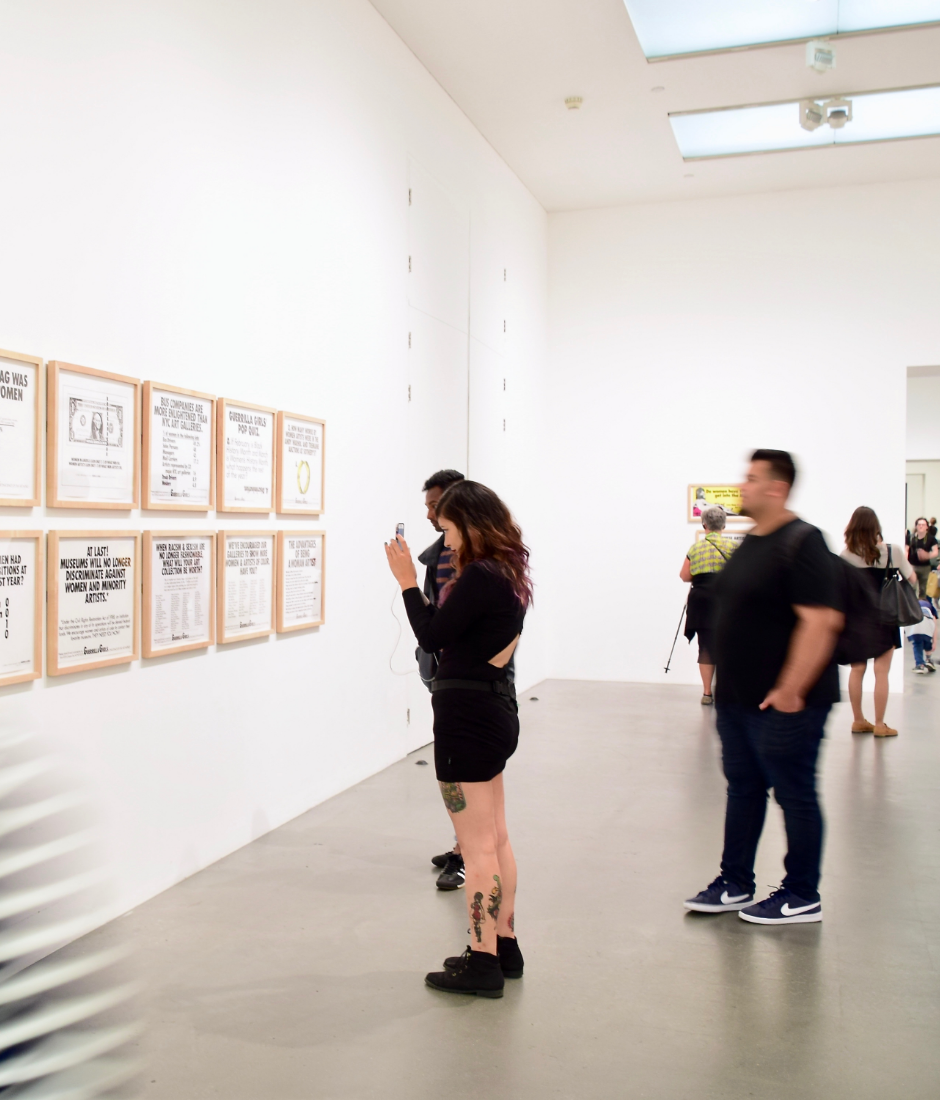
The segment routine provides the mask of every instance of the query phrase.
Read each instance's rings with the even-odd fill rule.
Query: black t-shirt
[[[793,606],[822,606],[842,610],[835,561],[818,529],[810,526],[803,535],[789,530],[795,520],[764,536],[748,535],[717,578],[715,590],[716,616],[715,650],[717,703],[758,707],[775,684],[787,657],[791,635],[798,620]],[[806,706],[828,705],[840,699],[838,667],[833,659],[806,695]]]
[[[917,566],[934,566],[938,563],[936,558],[925,561],[921,561],[917,553],[918,548],[924,550],[929,553],[937,543],[937,539],[929,533],[922,539],[909,533],[906,540],[908,544],[908,560],[910,564]]]

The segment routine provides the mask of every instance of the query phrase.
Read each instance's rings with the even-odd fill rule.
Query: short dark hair
[[[770,465],[771,473],[774,479],[784,481],[792,488],[796,478],[796,468],[791,455],[787,451],[771,449],[757,449],[751,456],[750,462],[765,461]]]
[[[451,485],[459,481],[465,480],[465,475],[454,469],[443,469],[434,473],[425,481],[422,491],[427,492],[432,489],[437,488],[445,489]]]

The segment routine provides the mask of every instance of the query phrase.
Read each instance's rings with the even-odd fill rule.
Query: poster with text
[[[273,510],[274,482],[274,447],[275,411],[219,399],[219,448],[220,462],[218,507],[220,511],[269,512]]]
[[[41,534],[37,532],[0,534],[0,686],[37,678],[41,675],[41,610],[44,591],[41,572]]]
[[[319,625],[324,622],[323,604],[324,556],[324,532],[278,532],[278,604],[277,631],[281,633]]]
[[[717,505],[722,508],[727,518],[735,520],[745,518],[741,516],[741,493],[739,485],[709,485],[693,484],[688,487],[688,518],[689,522],[700,520],[702,512],[708,506]]]
[[[137,658],[138,570],[139,535],[120,532],[49,532],[49,640],[50,646],[49,669],[50,675],[130,661]]]
[[[214,558],[215,542],[213,534],[144,532],[144,605],[143,656],[150,657],[205,647],[214,642]]]
[[[144,391],[146,436],[145,441],[145,480],[144,507],[169,509],[184,508],[208,510],[213,504],[214,440],[214,401],[211,396],[172,390],[145,382]]]
[[[137,421],[139,383],[87,370],[51,364],[55,371],[53,390],[55,394],[54,461],[49,475],[53,480],[49,503],[56,507],[85,505],[130,508],[137,505],[139,427]]]
[[[40,360],[0,352],[0,504],[25,506],[39,503],[39,418]]]
[[[278,498],[277,511],[281,513],[319,515],[323,509],[324,451],[324,422],[316,419],[278,412]]]
[[[272,633],[274,629],[274,596],[276,541],[275,532],[220,532],[219,569],[219,623],[218,640],[223,643]]]

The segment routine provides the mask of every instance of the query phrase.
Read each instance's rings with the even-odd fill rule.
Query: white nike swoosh
[[[736,903],[742,901],[751,896],[748,894],[744,894],[734,897],[730,897],[726,889],[722,894],[720,898],[721,905],[722,904]]]
[[[816,902],[802,907],[791,908],[787,902],[781,907],[781,915],[788,916],[804,913],[815,908],[819,907],[820,903]]]

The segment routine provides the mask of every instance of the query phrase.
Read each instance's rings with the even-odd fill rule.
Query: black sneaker
[[[524,960],[516,938],[506,938],[497,936],[497,955],[504,978],[511,979],[518,979],[523,976]],[[463,955],[446,958],[443,964],[446,970],[454,970],[473,952],[469,945]]]
[[[504,978],[497,956],[482,952],[472,951],[469,947],[462,956],[456,957],[456,966],[452,969],[445,969],[440,972],[433,972],[426,975],[426,984],[440,991],[469,994],[495,999],[503,997]]]
[[[754,902],[754,894],[718,876],[709,886],[694,897],[686,900],[683,905],[689,910],[706,913],[717,913],[741,910]]]
[[[772,892],[769,897],[758,903],[749,906],[738,913],[739,918],[752,923],[767,925],[782,925],[798,923],[813,923],[822,921],[821,900],[809,901],[799,897],[787,888],[781,887]]]
[[[465,867],[463,857],[457,854],[451,853],[443,870],[436,880],[437,889],[448,891],[464,887],[465,883]]]
[[[451,857],[457,853],[452,850],[442,854],[433,856],[431,859],[432,865],[440,869],[443,869]]]

